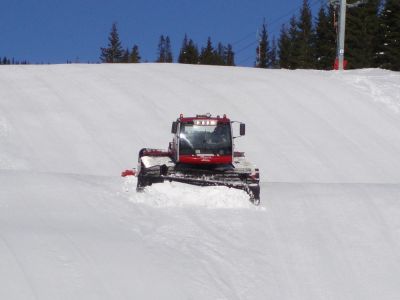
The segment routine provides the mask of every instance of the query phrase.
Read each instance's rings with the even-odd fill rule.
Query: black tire
[[[255,205],[259,205],[260,203],[260,187],[258,183],[256,186],[251,186],[249,187],[252,194],[251,198],[250,199],[254,204]]]
[[[139,175],[138,177],[136,191],[138,192],[142,192],[144,189],[146,185],[146,183],[142,176]]]

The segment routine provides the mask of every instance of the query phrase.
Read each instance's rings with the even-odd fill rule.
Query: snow
[[[194,207],[217,208],[253,208],[254,205],[250,203],[248,194],[246,192],[233,189],[228,189],[224,187],[212,187],[194,188],[191,186],[186,184],[174,182],[166,182],[161,185],[153,185],[149,187],[142,193],[137,194],[136,189],[136,185],[137,181],[135,177],[128,177],[125,181],[125,191],[130,194],[129,199],[135,203],[141,203],[155,207]],[[201,194],[196,194],[200,192],[201,190]]]
[[[165,64],[2,66],[0,70],[0,282],[0,299],[394,299],[400,298],[400,95],[400,73],[373,69],[340,72],[271,70]],[[119,178],[122,170],[135,166],[138,152],[142,147],[166,148],[171,138],[170,123],[181,113],[188,115],[207,112],[224,114],[247,124],[246,136],[235,141],[238,150],[243,151],[261,169],[261,207],[253,207],[244,192],[220,187],[197,187],[176,183],[153,185],[140,194],[135,192],[136,178]]]

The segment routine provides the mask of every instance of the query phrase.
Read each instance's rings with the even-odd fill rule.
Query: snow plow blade
[[[234,164],[201,166],[182,164],[175,164],[172,160],[168,151],[143,148],[139,153],[137,177],[137,191],[142,191],[147,186],[157,183],[162,183],[165,181],[182,183],[200,186],[224,186],[229,188],[233,188],[245,191],[249,196],[249,200],[255,205],[259,205],[260,201],[260,190],[258,169],[250,168],[242,153],[238,153],[234,160]]]

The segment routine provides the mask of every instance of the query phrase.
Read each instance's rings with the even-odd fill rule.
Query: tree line
[[[292,16],[288,24],[282,24],[277,44],[273,37],[271,45],[265,23],[261,26],[258,45],[256,51],[256,67],[265,68],[308,69],[332,70],[337,53],[336,49],[338,26],[338,7],[331,5],[322,5],[314,19],[308,0],[303,0],[303,3],[297,15]],[[348,69],[365,68],[382,68],[399,71],[400,67],[400,0],[367,0],[357,7],[348,7],[346,17],[345,55]],[[354,4],[358,0],[349,0],[348,4]]]
[[[13,58],[9,58],[5,57],[1,58],[0,56],[0,65],[24,65],[29,64],[29,62],[25,60],[20,61]]]
[[[182,44],[177,61],[180,63],[193,64],[216,65],[221,65],[234,66],[234,53],[230,44],[226,46],[219,42],[215,48],[212,43],[211,38],[209,37],[205,46],[200,49],[187,35],[185,35]],[[100,61],[106,63],[141,63],[141,57],[139,53],[139,47],[135,44],[130,51],[129,48],[124,49],[121,43],[116,23],[113,23],[108,39],[108,46],[100,48],[101,50]],[[161,35],[158,44],[156,62],[165,63],[173,63],[173,57],[170,38],[168,35]]]
[[[312,16],[309,0],[303,0],[303,3],[297,15],[293,15],[288,24],[282,24],[278,39],[269,38],[267,23],[264,21],[260,28],[258,40],[256,44],[254,66],[260,68],[312,69],[329,70],[333,68],[336,55],[336,47],[338,24],[338,8],[331,5],[323,5],[319,10],[316,17]],[[400,0],[368,0],[358,7],[347,9],[346,26],[345,55],[348,69],[377,67],[400,71]],[[177,63],[235,66],[235,54],[232,44],[225,45],[220,42],[214,46],[209,36],[204,46],[200,47],[185,33],[177,59]],[[140,63],[141,59],[138,45],[133,45],[132,49],[122,47],[115,22],[108,37],[108,46],[101,49],[100,61],[108,63]],[[161,35],[158,45],[156,62],[162,62],[169,63],[174,61],[169,36]],[[357,0],[348,0],[350,4]]]
[[[337,53],[336,49],[338,26],[338,7],[331,5],[322,6],[318,11],[317,16],[313,18],[308,0],[304,0],[298,15],[292,16],[288,24],[282,24],[277,47],[273,38],[270,49],[265,23],[263,24],[259,39],[260,41],[257,50],[256,66],[262,67],[294,69],[313,69],[328,70],[332,69]],[[400,67],[400,0],[367,0],[357,7],[348,7],[346,17],[345,58],[348,62],[347,69],[366,68],[382,68],[399,71]],[[354,0],[348,0],[349,5],[360,1]]]
[[[379,67],[394,70],[400,70],[400,0],[369,0],[357,7],[348,7],[346,17],[345,58],[348,62],[348,69]],[[338,8],[331,5],[321,7],[314,22],[308,0],[304,0],[298,16],[292,16],[289,23],[282,26],[278,43],[279,51],[279,67],[293,69],[301,68],[306,69],[320,69],[327,70],[332,69],[333,63],[336,56],[336,50],[338,14]],[[347,1],[351,4],[357,1]]]

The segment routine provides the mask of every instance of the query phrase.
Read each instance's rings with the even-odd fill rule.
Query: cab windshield
[[[180,154],[184,155],[201,154],[226,155],[232,155],[231,131],[230,124],[228,123],[213,125],[198,125],[183,123],[180,128],[179,143]]]

